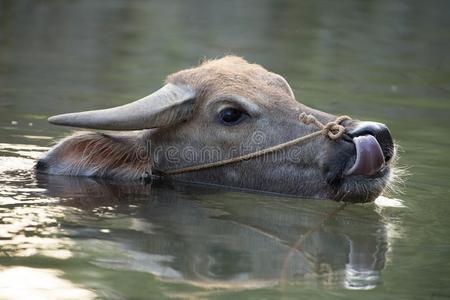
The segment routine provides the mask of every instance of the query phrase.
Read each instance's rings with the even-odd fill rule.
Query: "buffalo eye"
[[[219,119],[222,124],[227,125],[235,125],[241,122],[244,118],[248,116],[249,115],[245,112],[241,110],[235,108],[227,107],[229,108],[225,108],[219,112]]]

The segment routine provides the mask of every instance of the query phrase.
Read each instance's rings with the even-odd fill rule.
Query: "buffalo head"
[[[312,115],[323,124],[335,120],[336,116],[307,107],[297,101],[291,88],[284,78],[255,64],[250,64],[240,57],[228,56],[223,58],[204,62],[199,66],[170,75],[161,89],[137,101],[115,108],[54,116],[48,120],[53,124],[95,129],[133,132],[114,134],[86,132],[76,134],[65,139],[58,144],[37,163],[37,171],[45,173],[63,175],[106,177],[121,180],[137,180],[149,174],[212,162],[240,156],[294,139],[316,131],[316,127],[299,122],[299,114],[303,112]],[[395,152],[392,138],[387,127],[381,123],[347,120],[341,123],[347,131],[338,141],[321,136],[270,154],[224,166],[176,175],[166,176],[172,179],[217,184],[249,189],[312,197],[349,201],[367,202],[376,198],[387,186],[392,176],[391,162]]]

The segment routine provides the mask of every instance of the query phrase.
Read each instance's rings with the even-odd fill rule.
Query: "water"
[[[0,1],[0,298],[85,299],[373,299],[449,299],[450,291],[449,150],[450,110],[449,1],[170,1]],[[45,118],[56,113],[114,106],[134,100],[158,88],[167,74],[194,65],[203,57],[215,57],[234,52],[287,77],[299,100],[311,106],[336,114],[347,114],[388,124],[402,150],[400,164],[409,168],[410,175],[399,193],[378,200],[376,204],[352,205],[330,216],[341,205],[331,201],[285,198],[198,186],[164,183],[148,186],[59,177],[35,176],[31,167],[53,141],[70,133],[69,129],[50,126]]]

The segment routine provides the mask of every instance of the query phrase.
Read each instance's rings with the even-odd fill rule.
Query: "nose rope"
[[[325,125],[319,121],[311,114],[307,115],[306,113],[301,113],[299,116],[299,120],[307,125],[313,124],[317,127],[322,129],[322,133],[327,136],[332,140],[336,140],[340,138],[345,132],[345,127],[339,124],[346,120],[350,120],[350,117],[345,115],[339,117],[334,121],[330,122]]]
[[[333,121],[326,124],[325,125],[318,120],[313,115],[302,113],[299,116],[299,121],[307,125],[314,125],[320,129],[320,130],[314,132],[287,142],[263,149],[247,154],[236,157],[213,162],[209,163],[191,166],[182,168],[163,171],[157,171],[164,175],[173,175],[191,172],[206,169],[222,166],[247,160],[277,151],[282,149],[299,143],[317,136],[323,135],[333,140],[339,139],[345,132],[345,127],[339,123],[341,123],[346,120],[352,120],[349,116],[344,115],[337,118]]]

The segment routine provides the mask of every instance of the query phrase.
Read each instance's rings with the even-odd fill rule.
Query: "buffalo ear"
[[[192,115],[195,102],[195,91],[188,86],[168,83],[160,89],[153,93],[141,99],[128,104],[112,108],[106,109],[64,114],[51,117],[48,120],[51,124],[94,129],[107,130],[136,130],[154,128],[172,125],[189,119]]]
[[[275,73],[271,73],[273,76],[274,74],[274,79],[272,83],[270,84],[276,85],[285,91],[291,98],[295,99],[295,96],[292,89],[286,79],[280,75]]]
[[[113,135],[101,133],[89,132],[79,132],[62,140],[48,152],[36,163],[35,168],[38,173],[58,175],[95,177],[110,178],[117,178],[129,180],[135,180],[143,176],[144,172],[151,172],[152,159],[148,155],[149,151],[148,146],[137,139],[138,135],[134,134],[124,135]]]

